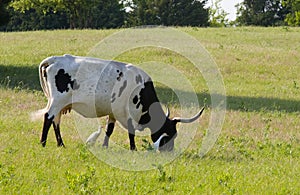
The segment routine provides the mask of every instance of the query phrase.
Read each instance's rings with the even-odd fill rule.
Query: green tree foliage
[[[6,25],[9,21],[9,11],[7,9],[8,3],[9,5],[10,0],[2,0],[2,1],[0,0],[0,26]]]
[[[50,29],[83,28],[92,28],[96,29],[103,28],[114,28],[147,25],[184,26],[205,26],[222,27],[228,25],[227,14],[221,7],[219,3],[223,0],[213,0],[213,4],[210,8],[206,8],[208,0],[4,0],[0,1],[0,31],[7,31]],[[238,14],[235,24],[240,25],[274,26],[287,24],[293,26],[300,26],[300,0],[245,0],[241,3],[236,5]]]
[[[30,30],[51,29],[64,29],[69,27],[67,18],[66,14],[61,12],[44,14],[43,15],[39,14],[34,10],[30,10],[23,12],[25,13],[14,11],[11,7],[10,12],[10,19],[7,25],[3,26],[1,30],[12,31],[25,31]]]
[[[118,0],[75,0],[71,1],[67,0],[15,0],[9,3],[11,19],[5,30],[27,30],[44,29],[67,28],[112,28],[121,27],[124,23],[125,12],[122,4],[120,4]]]
[[[177,26],[208,26],[208,9],[204,8],[207,0],[198,1],[196,0],[133,0],[131,6],[132,11],[129,14],[128,20],[131,25],[154,25]]]
[[[223,1],[221,0],[216,0],[210,8],[209,11],[210,18],[209,22],[211,27],[225,27],[230,22],[226,18],[228,15],[228,13],[227,13],[221,8],[220,3]]]
[[[285,21],[286,21],[288,25],[293,26],[300,26],[300,0],[283,0],[282,4],[289,12],[286,16]]]
[[[242,3],[237,5],[238,11],[238,13],[237,22],[242,25],[248,25],[269,26],[282,25],[286,14],[286,9],[284,9],[283,5],[282,7],[281,0],[245,0]]]

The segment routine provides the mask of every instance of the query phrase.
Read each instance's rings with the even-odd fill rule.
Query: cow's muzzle
[[[174,141],[175,137],[171,138],[165,133],[164,134],[160,136],[160,137],[153,145],[154,150],[157,151],[173,151],[174,147]]]

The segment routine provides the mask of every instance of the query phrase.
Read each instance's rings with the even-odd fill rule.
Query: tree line
[[[236,24],[247,25],[270,26],[278,26],[283,25],[296,26],[300,26],[300,0],[259,0],[255,1],[251,0],[244,0],[242,3],[237,5],[237,10],[238,16]]]
[[[229,22],[226,18],[227,14],[220,6],[221,0],[215,0],[211,6],[208,6],[209,0],[4,0],[0,1],[0,31],[7,31],[39,30],[44,29],[76,29],[88,28],[99,29],[129,27],[144,25],[186,26],[195,26],[204,27],[208,26],[245,25],[272,26],[288,25],[293,26],[300,26],[300,0],[260,0],[256,1],[250,0],[245,0],[241,3],[236,5],[237,13],[237,20]]]

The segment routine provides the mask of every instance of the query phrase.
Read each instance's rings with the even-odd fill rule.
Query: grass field
[[[29,114],[46,106],[46,99],[41,90],[38,79],[38,64],[47,56],[64,54],[85,55],[100,41],[117,30],[75,30],[0,33],[0,194],[109,194],[113,193],[130,194],[161,194],[165,193],[180,194],[300,194],[300,188],[300,76],[300,28],[259,28],[249,27],[247,28],[180,28],[180,30],[196,38],[209,52],[218,65],[224,80],[227,98],[227,108],[226,117],[221,134],[213,149],[202,158],[197,155],[202,141],[203,135],[209,123],[210,109],[206,110],[197,130],[197,134],[188,149],[172,162],[164,165],[158,163],[153,165],[153,170],[136,172],[117,169],[99,160],[90,152],[81,139],[74,123],[74,115],[67,115],[62,118],[62,135],[67,148],[57,148],[53,129],[49,133],[47,145],[44,149],[39,144],[42,125],[42,121],[31,122]],[[157,49],[146,48],[127,52],[118,58],[119,60],[137,64],[145,60],[155,59],[171,65],[181,70],[189,78],[195,89],[201,105],[210,99],[207,87],[200,74],[189,68],[189,62],[177,55]],[[177,113],[178,105],[176,98],[171,98],[171,92],[160,86],[158,90],[159,98],[170,107],[173,116]],[[118,126],[111,138],[125,147],[129,146],[127,134]],[[137,139],[137,149],[143,151],[143,140]],[[158,153],[162,158],[170,154]]]

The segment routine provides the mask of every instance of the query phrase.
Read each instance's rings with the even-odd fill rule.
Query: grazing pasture
[[[105,194],[109,193],[140,194],[160,194],[164,193],[187,194],[300,194],[300,188],[300,57],[300,28],[265,28],[245,27],[241,28],[179,28],[195,38],[210,52],[224,78],[227,98],[227,111],[222,131],[217,142],[209,153],[201,159],[198,155],[203,136],[210,120],[210,108],[207,109],[200,120],[196,136],[186,151],[169,164],[155,163],[152,170],[135,172],[117,169],[97,159],[88,149],[79,135],[74,121],[75,113],[62,117],[61,132],[66,148],[57,148],[53,128],[50,129],[46,148],[41,147],[39,142],[42,130],[42,120],[30,121],[30,113],[46,106],[46,99],[41,90],[38,77],[38,65],[42,59],[52,55],[62,55],[66,53],[84,56],[100,41],[118,30],[70,30],[0,33],[0,194],[71,194]],[[160,48],[139,48],[120,55],[117,60],[137,64],[154,59],[173,66],[184,73],[193,85],[198,96],[200,104],[211,104],[207,86],[200,73],[193,70],[193,66],[184,57]],[[158,83],[156,84],[159,99],[170,107],[171,116],[175,116],[179,108],[178,101],[171,90]],[[128,136],[118,125],[110,139],[129,149]],[[150,138],[144,139],[136,137],[137,147],[140,152],[146,152]],[[100,148],[98,152],[109,153],[113,148],[107,150]],[[134,157],[138,152],[129,152],[124,154]],[[173,154],[157,153],[161,158]],[[98,129],[86,129],[90,133]],[[105,118],[99,122],[105,125]]]

